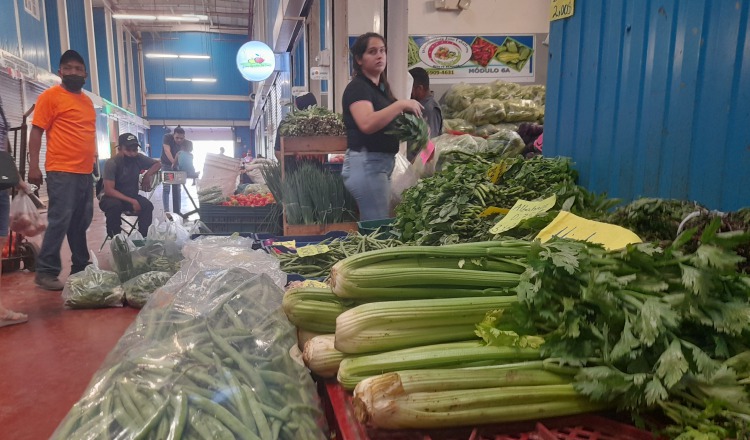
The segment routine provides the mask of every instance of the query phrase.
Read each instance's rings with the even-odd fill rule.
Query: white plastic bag
[[[20,234],[30,237],[36,236],[46,230],[47,222],[39,213],[31,199],[24,191],[20,191],[13,199],[10,206],[10,229]]]
[[[391,206],[395,206],[400,203],[402,194],[405,190],[416,184],[419,178],[419,176],[414,172],[414,168],[408,161],[405,154],[400,153],[395,156],[395,163],[394,170],[391,177]]]
[[[149,228],[147,236],[147,240],[152,241],[157,241],[174,242],[180,250],[188,240],[189,241],[191,237],[191,233],[182,223],[182,221],[179,216],[171,215],[165,220],[160,222],[158,219],[154,218],[152,224]],[[169,217],[171,217],[178,220],[170,220]]]

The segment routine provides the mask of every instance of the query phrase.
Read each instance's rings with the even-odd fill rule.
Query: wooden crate
[[[347,222],[345,223],[337,223],[322,225],[323,224],[303,225],[293,225],[284,223],[284,236],[298,236],[323,235],[329,232],[335,231],[354,232],[358,231],[358,224],[355,222]]]

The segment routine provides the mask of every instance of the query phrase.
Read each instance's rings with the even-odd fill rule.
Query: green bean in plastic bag
[[[159,288],[165,285],[172,275],[170,272],[151,271],[140,275],[126,282],[123,286],[125,296],[125,300],[129,306],[139,308],[143,307],[154,292]]]
[[[114,272],[102,270],[92,264],[88,266],[81,272],[71,275],[66,281],[62,296],[64,300],[64,307],[72,309],[87,309],[113,307],[123,307],[124,293],[118,275]]]

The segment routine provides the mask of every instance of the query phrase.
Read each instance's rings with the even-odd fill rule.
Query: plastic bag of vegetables
[[[464,83],[460,83],[452,86],[446,94],[443,99],[446,109],[446,117],[452,113],[460,112],[465,109],[471,104],[474,97],[474,86]]]
[[[509,100],[504,103],[506,112],[505,120],[511,122],[530,121],[534,121],[538,120],[540,116],[543,116],[543,113],[535,102],[531,100],[513,99],[515,100]]]
[[[494,123],[498,123],[506,120],[506,111],[504,102],[496,99],[475,99],[466,109],[456,114],[456,117],[463,119],[476,126],[479,126]]]
[[[501,130],[487,138],[487,152],[508,157],[521,154],[526,146],[522,138],[517,132],[509,130]]]
[[[470,133],[474,131],[476,127],[464,120],[459,118],[455,118],[451,119],[443,119],[443,133],[452,132]]]
[[[152,271],[140,275],[126,282],[123,286],[125,300],[130,307],[142,308],[146,303],[152,294],[159,288],[165,285],[167,281],[171,278],[172,274],[166,272]]]
[[[189,230],[183,225],[181,220],[173,220],[168,218],[162,221],[154,218],[152,224],[149,228],[147,236],[149,240],[172,242],[176,243],[180,249],[186,242],[190,240],[191,235]]]
[[[102,270],[98,268],[96,264],[91,264],[82,271],[68,277],[65,284],[62,294],[64,301],[64,307],[72,309],[88,309],[112,307],[123,307],[124,291],[121,285],[119,277],[115,272]]]
[[[170,284],[158,290],[125,333],[90,383],[88,388],[58,427],[51,439],[85,440],[103,438],[132,439],[185,439],[200,438],[223,439],[325,439],[325,418],[320,406],[315,386],[306,368],[289,353],[296,348],[295,328],[288,321],[281,308],[282,291],[267,275],[255,275],[245,270],[234,269],[202,271],[184,282]]]
[[[10,206],[10,216],[9,225],[10,229],[20,234],[31,237],[39,234],[46,230],[47,224],[46,220],[39,213],[34,204],[26,192],[20,191],[13,199]]]

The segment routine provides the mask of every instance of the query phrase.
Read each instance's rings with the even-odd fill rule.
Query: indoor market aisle
[[[65,310],[60,292],[50,292],[35,287],[33,273],[20,271],[2,275],[2,296],[4,304],[9,308],[30,315],[27,323],[0,328],[0,438],[11,440],[37,440],[49,438],[59,423],[86,388],[93,375],[139,312],[129,307],[92,310]],[[94,210],[94,219],[88,231],[89,248],[93,250],[102,268],[110,269],[109,243],[99,252],[106,233],[104,216],[96,203]],[[60,277],[63,281],[70,271],[70,252],[65,242],[62,251],[63,271]],[[152,197],[155,218],[163,214],[160,186]],[[182,200],[183,211],[192,206],[183,191]],[[28,239],[40,246],[41,237]]]

